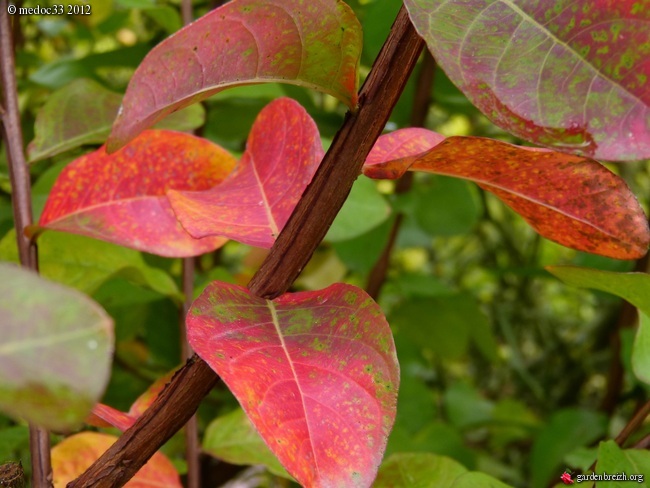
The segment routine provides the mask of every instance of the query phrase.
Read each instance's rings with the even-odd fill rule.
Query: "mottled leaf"
[[[219,417],[210,423],[206,431],[203,443],[203,451],[215,457],[231,464],[242,465],[263,465],[272,473],[285,478],[291,478],[265,443],[241,409],[238,409],[230,413]]]
[[[256,298],[240,286],[213,282],[192,305],[187,318],[188,338],[195,351],[214,369],[230,388],[267,444],[290,474],[303,485],[317,488],[333,486],[362,487],[370,486],[378,468],[395,415],[399,370],[390,328],[377,304],[363,291],[350,285],[336,284],[320,291],[286,294],[273,301]]]
[[[620,160],[650,158],[650,62],[650,11],[643,2],[582,0],[526,0],[515,2],[507,0],[404,0],[411,19],[438,62],[453,82],[493,121],[510,132],[533,142],[602,159]]]
[[[607,292],[625,299],[640,310],[640,324],[634,342],[631,359],[633,371],[637,377],[650,385],[650,275],[645,273],[620,273],[568,266],[548,266],[546,269],[566,283],[573,286],[591,288]]]
[[[54,488],[65,488],[67,484],[78,477],[116,441],[117,437],[105,434],[92,432],[83,432],[67,438],[53,448],[51,452]],[[156,453],[137,473],[129,482],[123,485],[128,488],[149,488],[153,487],[182,488],[180,478],[172,463],[161,453]]]
[[[193,239],[182,227],[176,219],[165,195],[172,188],[183,190],[205,190],[221,182],[233,168],[235,161],[225,150],[205,140],[186,134],[168,131],[154,130],[146,132],[120,152],[108,156],[103,147],[70,163],[59,176],[50,194],[39,222],[41,228],[65,231],[104,240],[139,250],[170,257],[183,257],[201,254],[215,249],[225,243],[224,238]]]
[[[459,476],[467,472],[466,468],[456,461],[446,457],[430,453],[398,453],[390,456],[383,462],[372,488],[450,488]]]
[[[352,10],[341,0],[321,0],[317,2],[305,2],[301,0],[236,0],[229,2],[182,29],[153,49],[143,61],[131,80],[108,142],[109,151],[117,150],[142,131],[169,113],[204,99],[230,86],[267,82],[284,82],[313,88],[337,97],[353,108],[357,103],[357,70],[362,43],[360,26]]]
[[[139,252],[112,244],[82,236],[58,232],[48,232],[39,237],[38,243],[39,265],[40,272],[44,277],[90,294],[94,293],[99,287],[111,277],[120,276],[137,285],[143,285],[159,293],[181,301],[183,296],[173,279],[163,270],[148,265]],[[0,259],[19,263],[15,232],[13,228],[0,242]]]
[[[6,263],[0,263],[0,324],[2,328],[2,342],[0,346],[0,410],[10,415],[53,430],[67,430],[79,426],[103,392],[109,378],[113,345],[113,324],[111,319],[97,304],[81,293],[42,279],[34,273]]]
[[[545,150],[521,147],[490,139],[474,137],[450,137],[424,152],[420,151],[424,144],[416,145],[415,152],[401,151],[401,139],[418,139],[422,137],[405,128],[389,139],[380,138],[364,166],[364,174],[374,178],[397,178],[408,170],[429,172],[466,179],[493,193],[523,217],[541,235],[568,247],[619,259],[634,259],[642,256],[647,252],[650,236],[647,220],[636,198],[623,180],[595,161],[588,158]],[[396,158],[390,151],[391,146],[400,147]]]
[[[110,133],[111,126],[118,112],[122,96],[105,88],[96,82],[89,79],[82,78],[76,80],[54,93],[37,113],[34,130],[35,138],[28,146],[27,150],[30,162],[50,157],[85,144],[102,144]],[[174,113],[160,122],[156,127],[174,130],[189,131],[201,126],[205,120],[205,111],[201,105],[196,104]]]
[[[196,239],[210,236],[224,236],[249,245],[270,248],[287,221],[323,157],[323,151],[317,127],[304,109],[296,102],[287,98],[281,98],[270,103],[258,116],[249,136],[245,153],[236,168],[224,182],[209,190],[201,192],[169,191],[168,197],[172,207],[183,227]]]

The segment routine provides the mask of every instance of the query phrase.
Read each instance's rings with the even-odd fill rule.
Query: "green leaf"
[[[391,209],[385,199],[378,191],[374,182],[366,178],[359,178],[355,183],[347,199],[330,228],[325,239],[331,242],[345,241],[362,235],[378,226],[388,219]]]
[[[451,486],[451,488],[513,488],[509,485],[505,484],[498,480],[486,474],[478,472],[469,472],[458,477]]]
[[[77,79],[54,93],[37,113],[34,131],[36,136],[27,149],[29,161],[33,162],[53,156],[86,144],[102,144],[108,136],[114,119],[118,112],[122,96],[89,79]],[[203,125],[205,118],[205,111],[201,105],[196,104],[174,113],[159,123],[156,127],[182,131],[190,131]]]
[[[639,327],[632,350],[632,367],[635,374],[642,381],[650,384],[650,275],[643,273],[620,273],[567,266],[550,266],[545,269],[566,283],[573,286],[591,288],[611,293],[624,299],[640,309]]]
[[[469,295],[460,293],[452,295],[423,297],[416,297],[398,306],[391,315],[391,323],[420,346],[430,348],[435,354],[448,359],[458,359],[467,352],[470,340],[474,342],[481,353],[489,360],[495,360],[497,356],[496,350],[497,346],[487,319],[474,299]]]
[[[413,213],[417,223],[424,231],[433,236],[450,236],[469,233],[479,221],[480,209],[476,192],[468,182],[455,178],[436,175],[416,187],[414,197],[415,208]]]
[[[373,488],[451,488],[458,477],[467,472],[467,469],[457,462],[449,458],[429,453],[397,453],[388,457],[382,464],[374,484]]]
[[[548,423],[540,432],[534,442],[531,454],[531,488],[545,488],[555,476],[559,477],[562,473],[563,466],[561,464],[565,456],[577,448],[586,446],[606,433],[607,418],[602,414],[588,410],[576,409],[566,409],[558,411],[552,415]]]
[[[161,270],[147,265],[139,252],[105,242],[76,235],[51,231],[39,236],[39,263],[41,274],[47,278],[91,294],[105,281],[111,277],[119,275],[134,283],[144,285],[162,294],[182,301],[182,296],[175,283],[168,274]],[[18,255],[16,244],[15,230],[11,230],[0,242],[0,259],[18,262]]]
[[[627,486],[631,479],[631,475],[639,475],[642,477],[636,479],[637,483],[647,481],[650,477],[650,454],[647,450],[633,449],[629,449],[623,450],[612,440],[599,443],[597,466],[595,472],[599,474],[625,474],[628,478],[628,483],[623,483],[619,480],[604,480],[597,483],[598,488],[617,488],[623,486]]]
[[[639,326],[633,346],[631,360],[633,372],[643,382],[650,384],[650,318],[643,312],[639,312]]]
[[[211,422],[206,431],[203,443],[203,450],[213,456],[229,463],[239,465],[264,465],[273,474],[289,479],[293,479],[285,470],[257,432],[241,408],[230,413],[219,417]]]
[[[34,273],[6,263],[0,263],[0,316],[2,320],[2,343],[0,347],[0,410],[12,416],[52,430],[66,430],[80,426],[103,392],[109,379],[113,345],[113,321],[97,304],[81,293],[42,279]]]

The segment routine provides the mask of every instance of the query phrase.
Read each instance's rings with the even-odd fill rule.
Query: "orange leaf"
[[[116,441],[117,437],[101,433],[83,432],[69,437],[54,447],[51,452],[51,456],[53,472],[53,482],[55,488],[65,488],[67,484],[78,477]],[[156,486],[170,488],[182,488],[179,476],[171,462],[162,453],[156,453],[125,486],[129,488],[149,488]]]
[[[176,218],[165,195],[168,190],[205,190],[221,182],[235,166],[235,159],[222,148],[205,140],[187,134],[153,129],[144,133],[121,151],[108,156],[103,147],[70,163],[59,176],[50,194],[39,222],[39,227],[85,235],[139,250],[170,257],[182,257],[198,255],[216,249],[227,241],[222,238],[212,237],[197,240],[186,233]]]
[[[422,129],[405,129],[379,138],[363,169],[364,174],[373,178],[396,178],[408,171],[422,171],[466,179],[493,193],[518,213],[541,235],[568,247],[619,259],[637,259],[647,252],[650,236],[647,219],[635,196],[622,179],[592,159],[546,150],[520,147],[490,139],[475,137],[450,137],[422,152],[422,146],[441,138],[425,134]],[[415,151],[402,150],[406,140]]]

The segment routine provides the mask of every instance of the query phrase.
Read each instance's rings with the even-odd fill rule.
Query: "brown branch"
[[[632,433],[636,431],[643,423],[650,413],[650,401],[648,401],[636,412],[627,424],[616,437],[615,441],[619,446],[623,446]]]
[[[406,10],[402,7],[387,39],[360,93],[358,110],[347,117],[314,177],[260,269],[249,283],[250,291],[261,297],[274,298],[286,291],[306,264],[321,241],[346,198],[370,149],[380,134],[419,56],[423,43],[410,23]],[[123,486],[140,468],[195,412],[201,400],[217,382],[218,378],[205,362],[195,355],[176,375],[149,409],[91,467],[76,480],[67,485],[71,488],[91,487],[102,488]]]
[[[12,194],[13,213],[20,261],[23,266],[34,271],[38,271],[37,255],[35,245],[29,241],[21,230],[32,223],[31,190],[30,176],[23,149],[23,140],[17,96],[13,40],[7,2],[2,1],[0,7],[0,76],[2,88],[2,108],[1,113],[2,131],[7,153]],[[32,487],[37,488],[49,488],[52,484],[52,474],[50,456],[49,436],[48,431],[30,424],[30,449],[32,460]]]

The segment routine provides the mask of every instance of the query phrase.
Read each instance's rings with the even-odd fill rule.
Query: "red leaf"
[[[109,152],[116,150],[167,114],[206,98],[230,86],[267,82],[283,82],[314,88],[337,97],[353,108],[357,103],[357,70],[361,48],[361,28],[352,10],[340,0],[321,0],[317,2],[304,2],[300,0],[233,0],[179,31],[152,50],[143,61],[131,80],[108,142]]]
[[[390,329],[378,305],[363,291],[350,285],[336,284],[320,291],[286,294],[273,301],[255,297],[240,286],[213,281],[191,307],[187,319],[188,339],[195,351],[217,372],[230,388],[265,441],[288,471],[304,486],[317,487],[343,486],[348,487],[368,487],[375,477],[395,415],[399,368]]]
[[[650,13],[646,3],[633,0],[521,0],[517,1],[479,0],[404,0],[411,19],[437,61],[451,79],[481,111],[506,130],[528,140],[564,151],[585,154],[599,159],[622,160],[649,158],[650,154]]]
[[[90,432],[85,432],[69,437],[54,447],[51,452],[54,488],[65,488],[67,484],[78,477],[116,441],[117,437],[105,434]],[[162,453],[156,453],[125,486],[129,488],[149,488],[156,486],[170,488],[182,488],[180,478],[171,462]]]
[[[323,151],[317,127],[304,109],[296,102],[286,97],[270,102],[258,115],[248,140],[246,150],[238,166],[224,182],[209,190],[201,192],[169,191],[168,197],[173,209],[182,225],[195,239],[218,235],[227,237],[249,245],[270,248],[287,221],[323,157]]]
[[[221,148],[207,141],[187,134],[159,130],[146,132],[120,152],[108,156],[103,147],[72,162],[63,170],[51,191],[39,222],[39,227],[85,235],[139,250],[171,257],[195,256],[215,249],[226,243],[224,238],[194,239],[185,231],[177,220],[165,195],[168,189],[193,190],[204,190],[221,182],[235,166],[235,159]]]
[[[409,128],[379,138],[364,167],[364,174],[373,178],[397,178],[410,169],[457,177],[473,181],[497,196],[523,217],[540,234],[563,245],[580,250],[620,259],[637,259],[646,253],[650,239],[647,220],[635,197],[623,180],[595,161],[587,158],[545,150],[520,147],[494,140],[475,137],[450,137],[425,152],[420,152],[425,141],[417,142],[412,139],[422,137],[421,132],[415,133]],[[418,151],[409,156],[407,150],[397,154],[401,159],[387,160],[383,158],[405,139]]]

